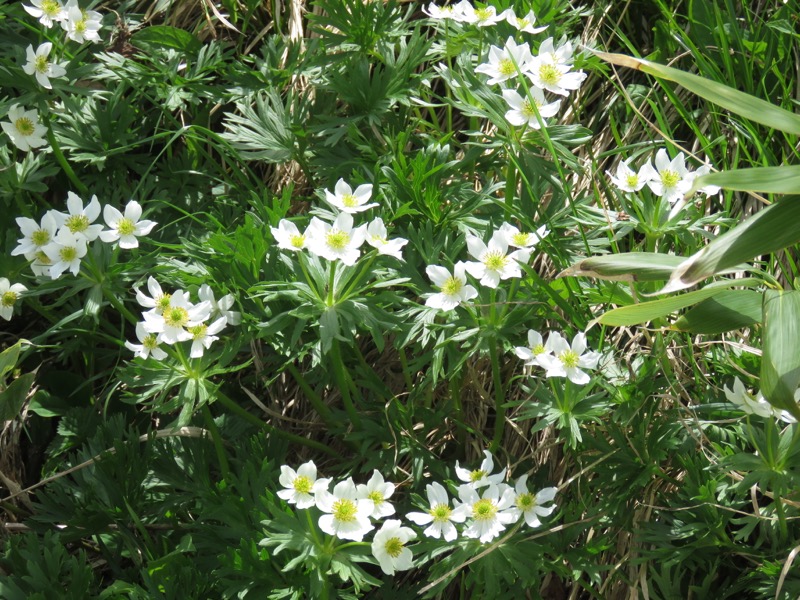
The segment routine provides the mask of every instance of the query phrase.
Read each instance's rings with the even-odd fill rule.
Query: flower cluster
[[[49,29],[58,23],[66,33],[67,39],[80,43],[101,41],[99,33],[101,26],[102,16],[96,11],[83,9],[79,6],[77,0],[69,0],[65,5],[59,0],[31,0],[31,5],[22,5],[26,12],[38,20],[45,27]]]
[[[458,525],[462,526],[462,535],[486,543],[498,536],[509,526],[522,518],[531,527],[541,526],[540,517],[551,515],[556,505],[545,506],[555,498],[556,488],[547,488],[532,494],[527,487],[527,475],[521,476],[513,487],[505,483],[506,469],[494,474],[494,462],[490,451],[484,451],[485,457],[479,468],[471,471],[456,464],[456,475],[463,483],[459,485],[452,503],[445,485],[434,481],[426,486],[427,504],[423,512],[408,512],[406,518],[423,529],[423,536],[451,542],[459,536]],[[355,484],[352,478],[341,481],[329,491],[332,479],[318,477],[316,465],[310,460],[295,470],[288,466],[282,466],[279,481],[283,488],[277,495],[300,510],[315,508],[320,514],[317,524],[324,533],[341,539],[361,542],[376,526],[373,522],[395,514],[395,509],[387,499],[395,492],[395,485],[386,481],[376,469],[367,484]],[[418,536],[412,528],[402,526],[401,519],[384,520],[371,543],[371,549],[383,572],[389,575],[412,568],[413,554],[407,543]]]
[[[499,229],[494,232],[488,243],[473,235],[467,235],[466,241],[469,254],[477,260],[466,262],[459,261],[455,264],[452,272],[444,267],[432,265],[427,267],[426,272],[433,283],[440,291],[426,298],[426,305],[448,311],[477,296],[477,289],[467,283],[466,272],[478,280],[481,285],[491,288],[497,288],[501,280],[521,277],[522,273],[520,264],[527,264],[530,259],[531,252],[538,242],[549,234],[548,230],[543,225],[535,233],[521,232],[516,226],[504,222]],[[509,253],[509,246],[517,249]]]
[[[734,404],[745,413],[764,418],[775,418],[788,423],[796,423],[796,420],[788,411],[779,409],[771,405],[763,396],[760,392],[756,395],[750,394],[737,376],[734,381],[733,388],[724,387],[724,392],[728,401]],[[795,393],[795,400],[800,402],[800,388]]]
[[[188,291],[178,290],[172,293],[165,293],[159,284],[153,277],[149,277],[147,284],[150,297],[136,287],[136,298],[138,303],[149,310],[142,313],[143,321],[136,324],[136,333],[139,343],[126,342],[125,346],[139,357],[146,359],[151,355],[158,361],[166,357],[166,352],[158,346],[163,343],[170,345],[191,340],[190,358],[200,358],[218,337],[217,335],[227,324],[236,325],[241,322],[241,314],[230,310],[234,302],[233,295],[227,295],[217,301],[210,287],[204,284],[198,290],[199,303],[190,302]]]
[[[67,199],[67,213],[51,210],[46,213],[39,222],[27,217],[18,217],[16,221],[23,237],[19,239],[17,247],[12,250],[11,255],[22,255],[28,260],[35,275],[58,279],[66,270],[77,276],[89,244],[98,238],[105,243],[117,243],[122,249],[138,248],[138,238],[148,234],[157,223],[147,220],[141,220],[142,208],[137,201],[132,200],[126,205],[124,214],[109,204],[102,208],[105,225],[95,223],[101,212],[101,205],[95,195],[85,207],[83,200],[75,193],[69,191]]]
[[[550,332],[545,343],[541,334],[533,330],[528,331],[528,347],[518,347],[514,349],[516,355],[525,362],[525,366],[538,366],[544,368],[546,372],[546,377],[566,377],[575,384],[584,385],[590,381],[590,376],[581,369],[595,369],[601,357],[600,353],[593,351],[587,351],[586,337],[583,332],[576,334],[571,344],[558,332]]]
[[[498,14],[494,6],[486,6],[482,8],[476,8],[466,0],[461,0],[458,4],[439,6],[434,3],[428,4],[422,11],[436,20],[447,19],[480,27],[492,26],[500,22],[505,21],[520,31],[531,33],[539,33],[547,27],[534,27],[536,20],[534,13],[530,11],[523,17],[518,17],[512,7]]]

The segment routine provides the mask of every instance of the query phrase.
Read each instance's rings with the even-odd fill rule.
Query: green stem
[[[362,546],[363,547],[368,547],[371,545],[370,542],[362,542],[354,541],[352,542],[348,542],[338,546],[334,547],[334,552],[340,551],[350,547]]]
[[[332,427],[335,421],[332,413],[328,407],[321,398],[310,386],[302,375],[292,362],[286,365],[286,370],[291,374],[298,384],[319,415],[328,426]]]
[[[323,300],[324,294],[324,289],[322,292],[318,291],[314,283],[314,280],[311,278],[309,273],[305,264],[305,257],[301,252],[298,258],[298,262],[308,284],[310,288],[316,292],[317,296],[320,300]]]
[[[57,161],[68,178],[80,193],[81,196],[88,196],[89,190],[76,175],[67,161],[50,127],[48,127],[47,133],[47,137],[54,155]]]
[[[223,480],[229,483],[231,481],[229,464],[225,452],[220,434],[209,408],[208,404],[203,404],[202,410],[206,426],[211,436],[213,443],[220,465]]]
[[[337,261],[331,261],[329,281],[327,294],[327,298],[326,305],[330,307],[334,306],[334,294],[335,276]]]
[[[354,288],[361,282],[366,274],[371,272],[371,267],[379,253],[375,250],[368,261],[361,270],[341,294],[340,299],[345,300],[349,297]]]
[[[311,517],[310,510],[306,509],[305,511],[310,531],[315,543],[319,549],[323,549],[323,545],[318,533],[316,525]]]
[[[330,350],[331,360],[335,378],[340,391],[345,409],[353,425],[356,429],[360,429],[361,425],[361,421],[352,399],[350,392],[350,382],[342,361],[339,340],[334,339]]]
[[[492,442],[490,446],[490,452],[495,453],[499,447],[503,437],[505,422],[505,412],[503,388],[501,378],[496,338],[490,339],[490,355],[495,401],[495,419],[494,434]]]

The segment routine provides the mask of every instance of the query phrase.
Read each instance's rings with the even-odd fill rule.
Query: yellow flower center
[[[166,325],[170,327],[183,327],[189,320],[188,311],[182,307],[177,307],[168,307],[163,314]]]
[[[308,477],[304,476],[297,476],[293,482],[293,486],[296,492],[304,494],[308,494],[312,491],[313,485],[312,481]]]
[[[433,518],[434,522],[439,523],[445,522],[449,521],[452,511],[450,507],[446,504],[437,504],[430,509],[429,513]]]
[[[543,344],[540,343],[530,348],[532,349],[531,350],[532,354],[536,356],[544,353],[546,350]]]
[[[526,246],[529,242],[530,234],[528,233],[519,232],[512,236],[512,243],[517,246]]]
[[[86,29],[86,22],[85,18],[82,19],[74,23],[74,28],[77,33],[81,34],[85,33]]]
[[[671,188],[676,186],[680,180],[680,175],[676,172],[670,169],[666,169],[660,173],[661,181],[665,188]]]
[[[367,494],[368,499],[372,500],[376,507],[383,503],[385,501],[383,495],[378,491],[372,491]]]
[[[10,290],[4,292],[0,298],[0,304],[4,307],[10,307],[14,305],[18,297],[16,293]]]
[[[638,185],[639,179],[638,174],[632,173],[627,176],[626,180],[627,186],[634,188]]]
[[[548,63],[543,63],[539,69],[539,76],[542,82],[546,85],[553,86],[557,85],[562,75],[560,71],[553,65]]]
[[[49,231],[45,229],[38,229],[31,234],[31,241],[37,246],[43,246],[49,242],[51,238],[51,235]]]
[[[396,537],[392,537],[387,540],[384,545],[384,549],[388,555],[394,558],[400,555],[404,547],[404,543],[400,539]]]
[[[533,494],[528,492],[520,494],[516,497],[516,505],[524,512],[531,510],[535,505],[535,498]]]
[[[497,508],[493,501],[487,498],[479,500],[472,505],[472,514],[474,519],[480,521],[488,521],[493,519],[497,512]]]
[[[508,77],[513,76],[516,72],[516,68],[513,61],[507,58],[501,60],[498,66],[498,70],[501,75]]]
[[[444,282],[440,288],[443,294],[450,296],[455,295],[459,293],[463,287],[464,283],[459,279],[453,276],[451,276]]]
[[[559,359],[565,367],[570,368],[576,368],[578,365],[580,357],[579,357],[578,353],[573,350],[566,350],[560,354]]]
[[[78,253],[76,248],[71,246],[63,247],[59,250],[59,256],[62,261],[68,263],[74,261],[78,257]]]
[[[50,63],[49,62],[47,56],[41,55],[37,55],[34,61],[34,69],[38,72],[43,74],[46,73],[49,68]]]
[[[496,271],[502,270],[506,265],[508,261],[508,257],[504,254],[498,251],[493,251],[486,254],[483,260],[484,265],[487,270]]]
[[[142,341],[143,347],[151,351],[158,347],[157,338],[156,334],[148,334]]]
[[[523,29],[528,26],[531,25],[531,21],[529,19],[525,18],[519,18],[519,16],[516,20],[518,29]]]
[[[306,238],[305,235],[298,234],[296,235],[292,235],[289,239],[290,244],[294,247],[300,249],[304,248]]]
[[[162,314],[169,309],[170,305],[171,298],[171,294],[163,294],[153,299],[154,300],[156,312],[158,315]]]
[[[136,230],[136,226],[132,220],[124,217],[120,219],[116,225],[116,229],[121,236],[126,236],[133,235]]]
[[[492,12],[490,8],[486,7],[484,8],[480,8],[475,10],[475,14],[478,20],[481,21],[488,19],[492,16]]]
[[[35,260],[41,264],[47,266],[52,264],[52,262],[48,255],[45,252],[40,250],[41,251],[36,252],[35,256]]]
[[[335,501],[332,507],[332,514],[335,520],[345,523],[350,523],[356,521],[357,505],[352,500],[346,499],[341,499],[336,501]]]
[[[387,242],[386,238],[382,237],[379,235],[372,235],[370,239],[371,239],[372,243],[378,245],[383,245],[387,244]]]
[[[87,216],[82,214],[77,215],[72,215],[67,218],[65,222],[65,226],[73,233],[79,233],[84,232],[88,228],[90,224],[89,220]]]
[[[345,194],[342,198],[342,204],[346,207],[350,208],[355,207],[358,203],[356,197],[352,194]]]
[[[206,324],[199,324],[188,328],[188,332],[192,335],[194,340],[202,340],[206,336],[207,328]]]
[[[485,477],[486,477],[487,473],[483,470],[477,469],[479,470],[475,470],[470,473],[470,481],[474,483],[475,482],[479,481]]]
[[[61,7],[57,1],[53,0],[44,0],[41,4],[41,9],[45,15],[52,18],[58,15],[61,11]]]
[[[32,120],[26,117],[19,117],[14,124],[15,127],[20,134],[24,136],[30,136],[34,134],[35,128],[34,124]]]
[[[536,100],[533,105],[529,99],[525,99],[522,103],[520,110],[523,116],[527,119],[532,119],[536,118],[538,110],[542,105]],[[536,110],[533,108],[535,103]]]
[[[334,229],[329,232],[326,237],[326,242],[328,246],[334,250],[342,250],[346,248],[350,242],[350,235],[346,232]]]

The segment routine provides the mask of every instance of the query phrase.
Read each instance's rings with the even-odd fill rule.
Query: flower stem
[[[329,281],[327,293],[327,298],[326,305],[330,307],[334,306],[334,293],[335,277],[337,261],[331,261]]]
[[[330,350],[331,356],[331,363],[334,371],[334,375],[341,394],[345,409],[352,423],[355,428],[360,428],[361,424],[360,418],[353,402],[350,392],[350,382],[347,376],[342,360],[339,340],[334,339]]]
[[[220,465],[223,480],[230,483],[230,467],[225,452],[220,434],[209,408],[208,403],[203,403],[202,410],[206,426],[211,436],[213,443]]]
[[[294,378],[316,411],[327,425],[330,427],[334,424],[334,417],[327,405],[325,405],[321,398],[310,386],[302,375],[294,365],[293,363],[288,363],[286,369]]]
[[[47,138],[55,157],[57,161],[68,178],[80,193],[81,196],[87,196],[89,192],[88,188],[84,185],[76,175],[67,161],[50,127],[48,125],[47,134]]]
[[[360,546],[368,546],[372,545],[368,542],[358,541],[351,541],[353,542],[348,542],[338,546],[334,547],[334,553],[351,547]]]
[[[496,452],[499,447],[503,437],[505,422],[505,413],[504,398],[497,347],[497,340],[494,338],[490,340],[490,356],[493,382],[495,401],[495,419],[493,440],[490,446],[490,452]]]

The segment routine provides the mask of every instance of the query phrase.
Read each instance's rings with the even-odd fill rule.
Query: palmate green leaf
[[[577,276],[585,276],[617,281],[645,281],[664,280],[668,279],[676,267],[686,260],[686,257],[644,252],[630,252],[619,254],[593,257],[579,261],[560,273],[556,277]]]
[[[771,103],[712,80],[647,60],[620,54],[598,52],[597,55],[602,59],[613,64],[640,70],[655,77],[672,81],[703,98],[750,120],[790,134],[800,135],[800,116]]]
[[[793,397],[800,384],[800,351],[798,351],[798,339],[800,339],[800,291],[777,291],[771,290],[766,292],[763,307],[764,315],[763,350],[761,368],[761,390],[764,396],[773,406],[787,411],[800,420],[800,407]]]
[[[732,190],[782,194],[800,194],[800,166],[796,165],[739,169],[708,174],[695,179],[690,193],[698,190],[708,185],[713,185]]]
[[[788,197],[762,210],[739,225],[716,238],[701,250],[688,259],[675,270],[666,285],[659,293],[665,293],[688,288],[714,275],[760,255],[768,254],[800,242],[800,227],[795,226],[800,220],[800,197]]]
[[[751,290],[724,290],[714,296],[703,301],[680,317],[673,324],[674,329],[699,334],[717,334],[753,325],[762,321],[762,313],[763,293]]]
[[[296,137],[293,131],[291,113],[277,91],[269,90],[255,96],[255,107],[248,102],[237,102],[238,114],[228,113],[224,122],[226,130],[222,135],[235,149],[240,150],[243,159],[262,160],[269,163],[282,163],[291,160],[295,151]],[[291,97],[286,102],[291,103]]]
[[[680,295],[623,307],[611,310],[598,317],[594,322],[611,326],[628,326],[641,324],[667,315],[707,299],[730,287],[737,286],[745,287],[759,285],[761,281],[754,278],[735,280],[728,280],[713,283],[700,290]]]

